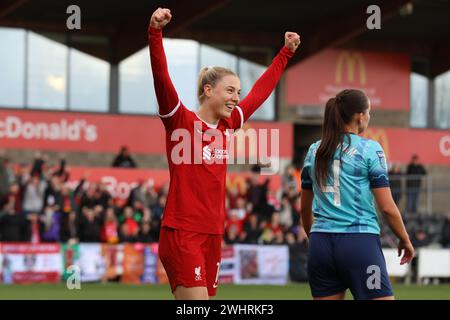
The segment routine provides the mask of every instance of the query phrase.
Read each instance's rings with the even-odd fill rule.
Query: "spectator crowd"
[[[68,183],[70,172],[67,170],[65,160],[61,160],[57,167],[48,167],[46,157],[37,155],[32,164],[13,164],[6,158],[1,158],[0,177],[0,242],[102,242],[107,243],[130,242],[157,242],[167,195],[167,184],[158,190],[142,181],[130,192],[129,198],[125,201],[113,198],[102,181],[89,181],[88,175],[82,178],[75,188],[70,188]],[[270,180],[260,183],[258,168],[254,168],[245,184],[235,185],[229,184],[226,202],[228,215],[226,219],[224,243],[229,244],[237,243],[282,244],[306,238],[301,233],[299,214],[300,199],[299,176],[294,167],[289,167],[283,177],[282,192],[278,194],[269,188]]]
[[[68,183],[70,174],[63,159],[57,167],[48,167],[46,156],[36,156],[32,164],[14,164],[4,157],[0,160],[0,242],[100,242],[112,244],[122,242],[140,242],[149,243],[158,241],[160,227],[166,201],[168,186],[166,185],[157,190],[142,180],[131,191],[128,199],[124,202],[112,197],[104,183],[96,181],[89,181],[88,175],[82,178],[75,188],[70,188]],[[280,189],[275,191],[270,185],[270,178],[263,181],[258,169],[255,165],[244,184],[228,183],[226,204],[227,212],[225,227],[224,244],[246,243],[251,244],[287,244],[291,248],[307,252],[307,238],[301,226],[300,215],[300,170],[293,166],[288,166],[282,176]],[[444,247],[450,246],[450,214],[438,232],[440,241]],[[411,237],[421,244],[425,243],[428,237],[426,229],[417,223],[411,231]],[[383,234],[383,245],[395,247],[395,243],[389,243],[389,233]],[[127,158],[129,150],[122,150]]]

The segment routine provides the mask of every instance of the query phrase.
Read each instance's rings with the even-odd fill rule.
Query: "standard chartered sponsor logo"
[[[221,160],[224,159],[228,159],[228,151],[225,149],[220,149],[216,148],[212,149],[211,148],[208,144],[207,146],[203,147],[203,160],[208,160],[217,159]]]
[[[211,150],[209,146],[205,146],[203,149],[203,157],[204,161],[205,159],[207,160],[211,160]]]
[[[82,141],[93,142],[98,139],[97,128],[95,125],[88,124],[86,120],[78,119],[70,121],[63,119],[57,122],[45,122],[25,121],[16,116],[8,116],[3,119],[0,119],[0,138],[33,140],[36,139],[43,140],[76,141]]]
[[[272,175],[277,173],[280,168],[280,136],[279,129],[259,129],[249,128],[235,132],[231,129],[221,130],[212,128],[205,131],[200,130],[202,123],[195,120],[192,132],[185,128],[179,128],[172,131],[170,139],[175,143],[172,148],[170,158],[174,165],[185,164],[226,164],[258,164],[261,168],[261,175]],[[213,141],[205,146],[203,142],[210,142]]]

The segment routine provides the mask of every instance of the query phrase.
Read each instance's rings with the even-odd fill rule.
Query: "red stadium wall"
[[[421,129],[399,128],[377,127],[371,127],[362,135],[368,138],[376,140],[382,145],[387,157],[388,162],[400,162],[405,163],[409,162],[412,154],[418,154],[421,162],[425,164],[450,165],[450,131],[427,130]]]
[[[147,116],[103,115],[95,114],[56,112],[11,110],[0,110],[0,148],[65,151],[100,152],[117,152],[120,146],[127,145],[134,154],[147,154],[166,155],[164,127],[158,117]],[[271,129],[279,129],[280,144],[279,155],[283,158],[293,157],[293,125],[288,123],[258,122],[250,122],[244,125],[244,131],[250,128],[257,129],[266,129],[269,135]]]
[[[312,105],[323,106],[328,99],[340,91],[347,88],[358,88],[364,90],[371,100],[373,109],[408,110],[410,105],[410,58],[406,55],[394,53],[357,52],[334,49],[325,50],[294,66],[287,71],[285,93],[286,105],[293,107],[301,105]]]

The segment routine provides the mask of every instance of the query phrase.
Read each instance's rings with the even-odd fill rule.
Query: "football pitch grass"
[[[54,284],[10,285],[0,284],[0,300],[22,300],[26,299],[39,300],[152,300],[172,300],[173,298],[168,285],[128,285],[115,283],[99,284],[95,284],[81,283],[81,290],[68,290],[64,283]],[[257,285],[221,285],[215,300],[311,300],[309,288],[308,284],[302,283],[300,284],[290,284],[283,286]],[[450,284],[432,285],[425,286],[394,284],[393,287],[396,299],[403,300],[424,300],[429,299],[446,300],[450,300]],[[346,299],[352,299],[351,292],[347,291]]]

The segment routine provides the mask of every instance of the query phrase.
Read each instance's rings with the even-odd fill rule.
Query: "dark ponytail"
[[[345,130],[345,126],[351,123],[354,114],[365,112],[368,108],[369,104],[367,96],[362,91],[353,89],[348,89],[340,92],[334,98],[330,98],[326,103],[322,133],[322,137],[320,145],[316,152],[315,165],[315,175],[317,183],[321,187],[325,185],[329,175],[332,161],[336,150],[339,145],[343,145],[344,139],[347,139],[348,145],[346,149],[341,148],[340,153],[340,159],[342,159],[342,154],[350,145],[350,136]]]

